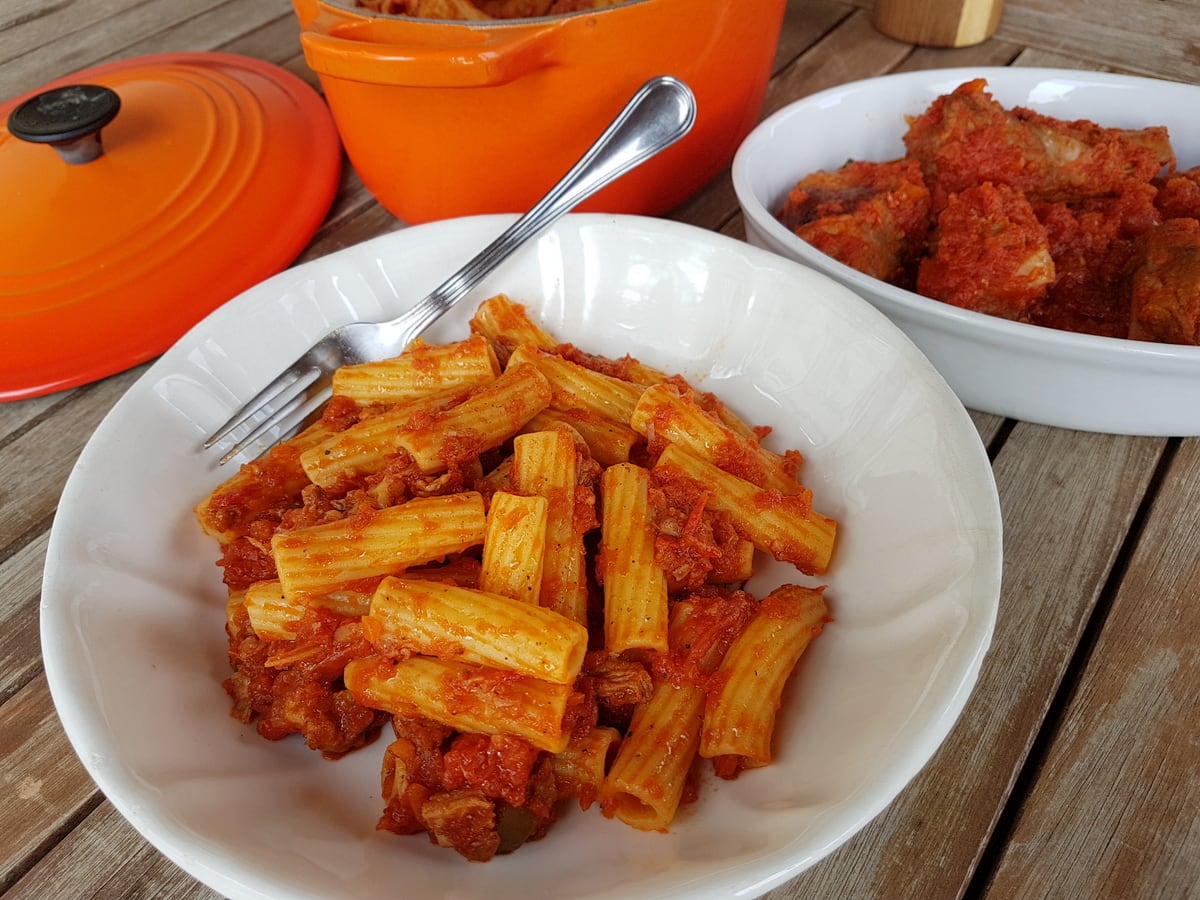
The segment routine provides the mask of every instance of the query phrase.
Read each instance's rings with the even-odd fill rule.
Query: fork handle
[[[521,216],[477,255],[403,315],[381,325],[401,333],[419,334],[489,275],[524,242],[557,220],[585,199],[687,134],[695,120],[696,108],[694,95],[685,83],[671,76],[659,76],[645,83],[579,161],[528,211]]]

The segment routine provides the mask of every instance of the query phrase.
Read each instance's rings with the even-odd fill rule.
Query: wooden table
[[[1200,516],[1200,439],[1137,438],[1072,432],[975,413],[974,420],[992,458],[1005,522],[1004,588],[994,642],[965,713],[933,760],[883,813],[830,857],[771,894],[770,898],[1169,898],[1200,897]],[[142,372],[141,368],[63,393],[0,405],[0,892],[5,898],[118,897],[213,897],[141,839],[94,786],[70,748],[51,704],[39,649],[38,600],[47,537],[63,482],[94,427]],[[796,98],[839,83],[894,71],[951,66],[1004,65],[1098,68],[1200,82],[1200,7],[1195,0],[1009,0],[997,35],[983,45],[959,50],[918,49],[883,37],[870,26],[870,0],[794,0],[790,5],[764,114]],[[86,3],[4,0],[0,5],[0,98],[15,96],[54,77],[107,60],[164,51],[224,50],[275,62],[315,83],[302,58],[289,0],[92,0]],[[303,258],[311,258],[403,226],[373,202],[347,167],[339,198]],[[727,172],[671,217],[742,237],[741,221]]]

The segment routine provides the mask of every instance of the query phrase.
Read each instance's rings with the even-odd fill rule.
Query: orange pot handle
[[[302,28],[306,28],[313,19],[315,19],[319,11],[319,0],[292,0],[292,5],[296,15]]]
[[[322,29],[320,19],[310,19],[300,37],[307,64],[318,74],[359,82],[393,86],[422,87],[478,87],[505,84],[538,69],[555,64],[561,44],[560,34],[568,18],[531,25],[479,28],[431,22],[381,23],[377,20],[361,19],[357,22],[342,22]],[[411,32],[400,41],[387,29]],[[299,7],[305,0],[292,0]]]

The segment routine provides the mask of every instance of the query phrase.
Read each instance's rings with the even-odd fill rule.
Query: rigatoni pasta
[[[558,753],[565,749],[570,739],[562,724],[572,692],[570,685],[555,684],[501,670],[436,658],[416,656],[398,661],[382,657],[366,657],[352,661],[345,667],[344,678],[351,693],[373,707],[401,716],[418,716],[470,733],[507,734],[527,740],[536,748]]]
[[[379,510],[370,510],[323,524],[277,532],[271,540],[271,548],[283,594],[290,599],[315,598],[347,585],[404,571],[404,569],[461,552],[481,543],[486,526],[483,498],[477,491],[443,496],[413,499],[403,504]]]
[[[675,384],[661,383],[644,389],[630,417],[630,425],[642,435],[656,441],[674,444],[716,466],[756,485],[789,494],[802,490],[796,479],[795,465],[762,447],[758,441],[740,434],[703,408],[690,394],[679,391]]]
[[[663,473],[689,479],[706,488],[706,505],[728,515],[740,535],[779,560],[790,563],[806,574],[824,574],[832,556],[836,533],[836,521],[812,508],[811,493],[805,489],[789,494],[762,488],[723,470],[675,444],[669,444],[660,455],[655,467]]]
[[[515,365],[510,363],[502,375],[488,385],[471,393],[463,402],[432,414],[400,432],[398,443],[423,473],[439,472],[468,457],[499,446],[551,402],[551,386],[535,366]]]
[[[597,574],[603,588],[605,648],[618,654],[633,649],[668,651],[669,609],[666,577],[654,554],[655,536],[649,499],[650,478],[646,469],[624,462],[610,467],[601,476],[601,497],[603,509],[600,552],[597,563]]]
[[[525,496],[497,489],[492,495],[488,512],[479,580],[480,589],[536,605],[539,603],[546,551],[546,533],[548,525],[548,501],[543,496]]]
[[[398,356],[389,359],[341,367],[334,372],[332,384],[333,394],[363,404],[391,404],[445,392],[466,390],[488,384],[500,374],[500,364],[490,343],[483,336],[474,336],[456,343],[432,346],[421,340],[415,341]]]
[[[638,706],[630,726],[600,791],[600,801],[602,812],[642,831],[662,830],[668,827],[678,808],[699,744],[706,693],[703,687],[695,684],[675,685],[664,680],[656,684],[652,698]]]
[[[361,618],[365,637],[380,651],[397,658],[418,654],[500,668],[556,684],[573,684],[580,671],[589,637],[585,627],[544,607],[519,602],[495,593],[435,581],[391,576],[384,579],[374,592],[369,613]]]
[[[296,734],[330,759],[361,749],[391,729],[380,763],[381,830],[424,835],[478,862],[545,835],[569,800],[643,831],[668,830],[701,764],[723,779],[769,763],[782,693],[807,647],[831,619],[823,585],[785,584],[760,599],[745,589],[765,553],[810,576],[824,574],[835,559],[837,521],[815,510],[812,492],[799,481],[800,454],[766,448],[767,428],[748,425],[713,395],[629,357],[608,359],[559,342],[510,298],[500,294],[479,305],[468,338],[446,346],[416,342],[397,358],[342,369],[321,421],[242,469],[194,507],[198,525],[220,544],[232,675],[224,682],[236,717],[272,740]]]
[[[540,596],[542,604],[581,624],[587,621],[587,577],[583,538],[577,527],[577,474],[576,445],[569,433],[558,430],[516,435],[513,441],[513,462],[508,476],[515,492],[547,499],[547,524],[544,537],[544,561]]]
[[[762,599],[754,615],[726,653],[716,675],[716,688],[711,694],[705,711],[699,752],[704,757],[727,760],[734,767],[759,767],[767,765],[772,758],[771,747],[776,714],[785,684],[811,641],[820,633],[830,614],[822,592],[786,584]]]

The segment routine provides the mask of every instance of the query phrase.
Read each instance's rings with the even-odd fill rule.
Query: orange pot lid
[[[306,82],[278,67],[250,58],[225,53],[179,53],[123,60],[76,72],[0,107],[0,401],[29,397],[83,384],[125,369],[158,355],[215,307],[290,264],[311,239],[330,208],[340,179],[341,147],[325,101]]]

